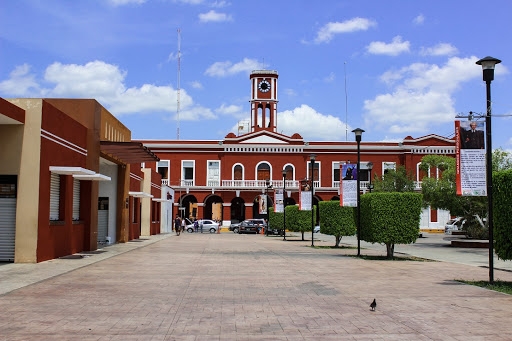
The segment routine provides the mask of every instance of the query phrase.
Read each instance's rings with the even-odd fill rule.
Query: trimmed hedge
[[[324,234],[332,235],[336,237],[336,246],[338,246],[342,236],[351,236],[357,233],[356,220],[356,207],[344,207],[340,206],[340,201],[321,201],[319,204],[320,226],[320,232]]]
[[[494,242],[495,251],[499,258],[505,260],[511,260],[512,258],[512,204],[512,170],[506,170],[493,173],[493,222]]]
[[[381,243],[386,244],[388,257],[393,257],[394,249],[394,244],[409,244],[415,242],[419,235],[420,217],[422,209],[422,195],[418,193],[404,192],[400,193],[396,192],[379,192],[375,193],[369,193],[361,196],[361,238],[359,239],[372,243]]]

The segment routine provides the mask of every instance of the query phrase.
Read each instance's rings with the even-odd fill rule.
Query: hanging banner
[[[275,212],[279,213],[283,213],[284,211],[284,190],[282,189],[275,189],[274,194],[274,200],[275,204],[274,208]]]
[[[468,196],[487,196],[486,169],[486,154],[484,132],[484,122],[466,121],[455,121],[456,161],[456,191],[457,195]]]
[[[340,173],[343,177],[340,181],[340,206],[357,207],[357,175],[358,173],[357,168],[357,164],[340,164]]]
[[[266,194],[263,194],[259,195],[259,214],[267,214],[267,196]]]
[[[311,210],[311,195],[312,197],[310,181],[308,180],[302,180],[300,184],[299,191],[299,209],[302,210],[307,210],[307,211]]]

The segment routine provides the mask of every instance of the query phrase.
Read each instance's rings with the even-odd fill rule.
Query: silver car
[[[188,233],[199,232],[197,233],[203,232],[216,233],[219,229],[219,224],[216,222],[210,219],[200,219],[198,220],[199,226],[196,231],[194,226],[194,222],[193,222],[188,219],[186,219],[187,225],[186,224],[185,229]]]

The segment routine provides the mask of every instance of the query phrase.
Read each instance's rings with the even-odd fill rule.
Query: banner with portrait
[[[357,207],[357,177],[358,173],[357,168],[357,164],[340,164],[340,173],[342,177],[340,181],[340,206]]]
[[[456,191],[457,195],[468,196],[487,196],[486,170],[486,165],[485,126],[484,122],[468,121],[455,121],[455,131],[456,171]]]
[[[266,215],[267,213],[267,196],[266,194],[262,194],[260,195],[259,196],[259,202],[258,200],[259,206],[259,214],[262,215]]]
[[[284,211],[284,190],[282,189],[275,189],[274,194],[274,201],[275,203],[274,208],[275,212],[279,213],[283,213]]]
[[[311,201],[312,201],[311,184],[309,180],[303,180],[300,182],[299,193],[299,210],[306,210],[308,211],[312,209],[311,206],[312,206]]]

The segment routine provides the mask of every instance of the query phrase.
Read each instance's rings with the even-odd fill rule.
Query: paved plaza
[[[330,236],[315,235],[315,248],[311,248],[310,233],[303,242],[297,233],[286,241],[276,236],[225,234],[168,234],[148,237],[135,241],[109,246],[97,251],[35,264],[6,264],[0,266],[0,340],[325,340],[512,340],[512,296],[460,283],[454,279],[489,280],[485,250],[468,249],[459,254],[452,248],[437,245],[446,237],[430,235],[417,241],[417,250],[433,253],[431,259],[446,257],[454,253],[453,259],[432,261],[402,261],[366,260],[353,257],[357,251],[354,237],[341,239],[344,248],[332,249],[333,241]],[[512,281],[512,273],[507,262],[498,263],[494,279]],[[362,244],[362,255],[381,255],[385,253],[385,246]],[[414,246],[396,246],[399,257],[414,253]],[[377,304],[376,310],[372,312],[369,306],[375,297]]]

